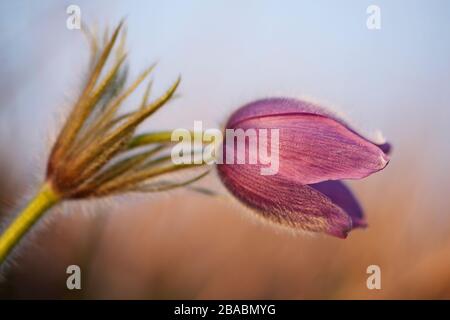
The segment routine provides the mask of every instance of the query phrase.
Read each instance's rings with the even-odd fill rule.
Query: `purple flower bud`
[[[259,161],[251,163],[247,160],[243,165],[229,160],[217,166],[219,175],[224,184],[237,199],[263,216],[274,222],[313,232],[323,232],[344,239],[353,228],[366,226],[361,207],[349,189],[339,179],[361,179],[384,168],[389,161],[388,155],[390,144],[377,144],[360,135],[332,113],[320,107],[300,100],[281,98],[272,98],[257,101],[247,104],[235,112],[228,121],[226,129],[240,130],[246,132],[252,130],[257,133],[258,147],[261,148],[261,133],[278,131],[278,146],[276,157],[278,161],[277,173],[267,175],[261,174],[261,169],[267,166],[267,162]],[[237,138],[225,136],[222,153],[226,154],[232,149],[235,158],[239,148]],[[245,160],[252,158],[249,134],[244,141]],[[269,146],[267,152],[274,151]]]

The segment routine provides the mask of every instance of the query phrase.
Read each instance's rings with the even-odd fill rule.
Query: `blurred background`
[[[391,162],[385,170],[364,180],[350,183],[366,211],[369,228],[352,232],[346,240],[317,235],[292,235],[253,220],[238,204],[230,205],[226,197],[209,197],[182,190],[150,197],[128,198],[86,211],[80,207],[55,209],[26,240],[0,277],[0,298],[197,299],[395,299],[450,299],[450,174],[448,170],[450,155],[448,124],[450,117],[450,2],[445,0],[311,1],[64,1],[0,0],[0,198],[0,223],[4,223],[23,206],[42,178],[49,146],[47,140],[56,132],[64,110],[74,101],[87,66],[89,52],[81,31],[66,29],[66,8],[73,3],[81,7],[81,22],[101,27],[116,24],[123,16],[127,18],[131,77],[156,60],[156,91],[161,92],[180,74],[184,77],[179,92],[181,96],[144,124],[147,129],[192,128],[194,120],[203,120],[206,127],[220,127],[234,109],[253,99],[276,95],[308,98],[345,114],[355,126],[373,135],[378,128],[394,146]],[[82,290],[69,291],[66,287],[66,267],[72,264],[80,265],[82,272]],[[366,8],[373,3],[381,8],[381,30],[368,30]],[[368,290],[366,268],[373,263],[381,268],[381,290]],[[222,193],[216,177],[212,176],[202,183]]]

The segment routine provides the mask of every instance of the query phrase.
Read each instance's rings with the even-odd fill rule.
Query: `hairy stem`
[[[0,236],[0,265],[4,262],[8,255],[26,233],[48,209],[57,203],[60,199],[58,195],[53,191],[50,185],[46,182],[40,189],[33,199],[28,204],[24,209],[3,232]]]

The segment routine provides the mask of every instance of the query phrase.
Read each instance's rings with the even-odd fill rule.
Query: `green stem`
[[[146,133],[135,136],[130,142],[128,146],[130,149],[150,144],[157,143],[166,143],[171,142],[171,138],[172,132],[170,131],[166,131],[162,132],[158,132]]]
[[[128,145],[128,149],[131,149],[156,143],[174,143],[179,141],[171,141],[172,131],[162,131],[160,132],[155,132],[145,133],[134,136],[131,140]],[[192,131],[190,131],[190,135],[194,137],[196,133]],[[202,133],[200,133],[201,138],[202,137]]]
[[[47,210],[57,203],[60,199],[58,195],[53,191],[50,185],[46,182],[40,189],[36,195],[28,204],[25,208],[6,229],[0,236],[0,265],[4,262],[8,255],[26,233]]]

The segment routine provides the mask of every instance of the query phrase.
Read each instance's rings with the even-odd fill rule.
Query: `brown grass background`
[[[384,172],[365,181],[353,184],[367,212],[369,229],[353,231],[346,241],[323,236],[293,235],[247,218],[245,212],[224,200],[183,192],[177,192],[165,197],[120,204],[95,214],[53,212],[53,217],[33,235],[11,267],[5,273],[6,280],[1,284],[1,296],[11,298],[110,298],[163,299],[167,298],[220,299],[244,298],[251,299],[394,299],[435,299],[450,298],[450,228],[448,215],[441,215],[436,211],[448,207],[450,199],[424,191],[420,184],[420,164],[413,164],[399,154]],[[82,273],[82,290],[73,292],[65,288],[65,268],[71,264],[81,265]],[[382,273],[382,290],[367,290],[366,285],[366,267],[372,264],[380,265]]]

